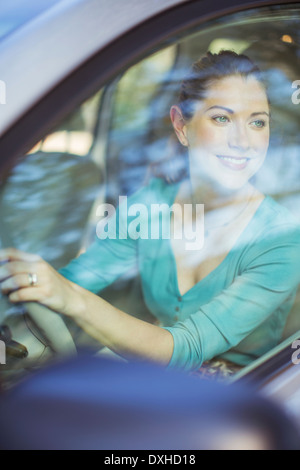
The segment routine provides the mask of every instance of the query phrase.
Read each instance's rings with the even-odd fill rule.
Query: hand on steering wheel
[[[0,280],[2,293],[8,295],[9,300],[13,303],[33,301],[38,302],[51,309],[59,313],[71,316],[70,313],[78,302],[79,294],[74,287],[75,285],[62,276],[45,261],[40,256],[33,254],[29,254],[13,248],[9,248],[0,250]]]
[[[0,249],[0,281],[2,293],[8,295],[9,300],[13,303],[26,302],[26,310],[34,322],[39,328],[47,340],[52,350],[57,353],[76,353],[76,348],[71,335],[62,318],[54,312],[64,313],[67,305],[72,308],[70,304],[75,295],[74,285],[58,273],[38,255],[29,254],[13,248]]]

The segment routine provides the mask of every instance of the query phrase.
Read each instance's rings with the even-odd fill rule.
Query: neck
[[[191,176],[182,186],[180,197],[185,203],[200,204],[204,204],[205,213],[226,207],[238,205],[248,200],[254,194],[254,187],[248,182],[244,187],[234,190],[221,187],[214,187],[206,182],[199,181]]]
[[[224,187],[217,191],[210,185],[189,178],[183,183],[177,196],[178,199],[181,204],[204,204],[205,224],[206,228],[208,231],[212,229],[229,226],[233,222],[237,221],[246,211],[255,193],[255,188],[249,183],[238,190],[228,190]]]

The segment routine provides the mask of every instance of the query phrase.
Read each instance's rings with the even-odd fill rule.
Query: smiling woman
[[[194,65],[182,83],[178,103],[171,106],[170,115],[177,140],[188,153],[183,155],[185,172],[175,179],[170,171],[163,177],[151,177],[147,184],[128,198],[128,211],[122,211],[120,206],[112,215],[117,235],[96,240],[87,251],[58,272],[37,256],[10,249],[0,251],[0,278],[2,290],[12,302],[37,301],[56,311],[74,319],[83,329],[113,351],[128,359],[146,359],[189,370],[198,370],[204,362],[217,358],[238,366],[247,364],[280,342],[287,317],[292,305],[299,282],[299,226],[291,214],[283,207],[254,187],[251,180],[263,164],[268,150],[270,129],[269,125],[270,107],[265,87],[258,69],[248,57],[224,50],[218,54],[209,53]],[[95,295],[138,264],[142,283],[144,300],[157,321],[151,324],[136,318]],[[154,227],[162,216],[169,226],[181,226],[181,236],[161,237],[129,236],[130,215],[137,204],[143,204],[147,227]],[[177,220],[179,211],[153,215],[153,204],[165,204],[170,208],[175,202],[185,212],[186,205],[204,205],[204,212],[195,212],[193,221]],[[205,228],[204,244],[194,250],[186,250],[190,231],[184,224],[198,225],[199,220]]]

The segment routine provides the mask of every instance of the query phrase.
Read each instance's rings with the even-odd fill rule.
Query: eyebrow
[[[264,111],[260,112],[252,113],[251,116],[262,115],[263,114],[269,117],[270,116],[269,113],[268,113]]]
[[[230,114],[234,114],[234,111],[228,108],[222,106],[216,105],[215,105],[211,107],[206,110],[206,112],[212,109],[219,108],[217,109],[222,109],[229,113]]]
[[[232,109],[225,107],[217,105],[214,105],[206,110],[205,112],[209,111],[209,110],[217,108],[220,109],[224,110],[230,114],[234,114],[234,111]],[[266,112],[266,111],[262,111],[260,112],[256,112],[251,114],[251,117],[258,116],[256,115],[261,115],[263,114],[269,117],[269,113]]]

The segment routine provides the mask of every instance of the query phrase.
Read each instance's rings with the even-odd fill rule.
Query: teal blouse
[[[144,299],[150,311],[172,335],[174,340],[174,350],[169,366],[192,370],[199,368],[203,362],[218,356],[244,366],[280,342],[287,317],[293,303],[300,279],[299,272],[299,227],[294,217],[283,207],[267,195],[246,228],[220,265],[183,295],[178,290],[176,263],[170,240],[160,237],[155,239],[149,235],[154,224],[162,223],[162,219],[151,215],[151,205],[166,203],[171,208],[181,183],[168,184],[161,178],[154,178],[146,185],[127,199],[128,209],[133,205],[141,203],[148,208],[147,215],[140,213],[140,220],[148,230],[148,236],[142,230],[138,239],[128,236],[127,230],[131,222],[137,221],[136,216],[129,216],[121,204],[111,220],[116,224],[116,238],[96,239],[86,252],[59,271],[68,279],[95,293],[99,292],[125,273],[137,266],[141,277]]]

